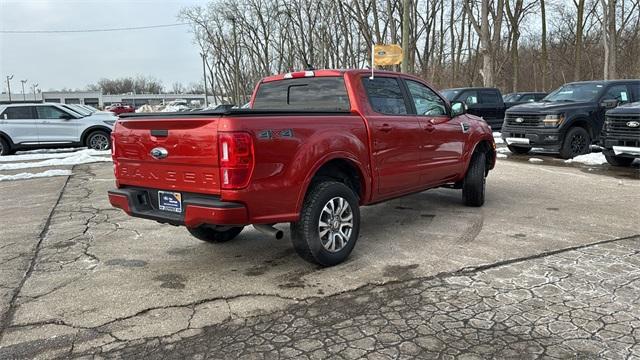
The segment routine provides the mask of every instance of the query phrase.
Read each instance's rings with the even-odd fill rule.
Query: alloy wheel
[[[348,201],[341,197],[334,197],[326,203],[321,212],[318,225],[318,232],[322,246],[329,252],[338,252],[344,248],[350,240],[354,225],[353,222],[353,212]]]
[[[90,137],[89,146],[91,149],[98,150],[107,150],[109,147],[109,139],[103,134],[96,134]]]

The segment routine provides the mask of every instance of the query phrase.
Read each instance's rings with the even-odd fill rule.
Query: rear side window
[[[288,79],[264,83],[259,86],[252,108],[257,109],[288,110],[335,111],[350,111],[350,104],[343,78],[341,77],[313,77],[311,78],[304,78]]]
[[[13,119],[34,119],[33,111],[33,107],[29,106],[17,106],[15,107],[10,107],[5,110],[2,115],[2,119],[12,120]]]
[[[395,115],[408,114],[407,105],[399,84],[397,78],[390,78],[378,77],[371,79],[367,77],[363,77],[362,80],[367,93],[370,104],[375,112],[386,114]]]
[[[483,104],[494,104],[502,102],[500,101],[500,97],[497,92],[493,91],[488,91],[484,90],[479,92],[480,97],[480,101],[479,102]]]
[[[536,100],[536,96],[532,94],[526,94],[521,97],[520,101],[532,102]]]

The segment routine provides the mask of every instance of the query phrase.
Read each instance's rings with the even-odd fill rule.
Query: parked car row
[[[636,125],[640,120],[637,106],[616,107],[636,101],[640,101],[640,80],[614,80],[612,81],[591,81],[568,83],[549,94],[541,92],[517,92],[502,96],[497,88],[461,88],[447,89],[442,92],[450,101],[462,101],[467,105],[469,113],[483,118],[494,131],[500,131],[511,152],[518,154],[524,154],[535,148],[559,154],[561,158],[567,159],[590,152],[591,146],[596,143],[605,149],[605,156],[611,165],[630,165],[633,161],[633,156],[640,156],[640,125]],[[617,150],[612,149],[614,142]]]
[[[590,152],[591,144],[612,145],[616,141],[616,146],[636,147],[640,146],[640,127],[637,108],[633,106],[619,110],[606,112],[620,105],[640,101],[640,80],[613,80],[609,81],[589,81],[569,83],[564,85],[551,93],[539,102],[519,105],[507,110],[502,128],[502,137],[511,151],[518,154],[528,153],[533,147],[558,154],[562,158],[567,159]],[[613,165],[623,164],[614,160],[616,154],[606,152]],[[640,152],[639,148],[633,151]],[[606,136],[601,139],[601,134]],[[606,141],[607,136],[611,140]]]
[[[80,105],[52,103],[36,103],[32,104],[18,104],[0,105],[0,155],[7,155],[19,150],[46,148],[78,146],[85,146],[97,150],[106,150],[110,148],[110,134],[117,119],[113,113],[90,109]]]

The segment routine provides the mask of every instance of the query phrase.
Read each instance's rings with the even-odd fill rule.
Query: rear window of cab
[[[275,110],[297,110],[320,111],[350,111],[350,105],[343,77],[305,77],[273,81],[260,84],[253,102],[252,109]]]

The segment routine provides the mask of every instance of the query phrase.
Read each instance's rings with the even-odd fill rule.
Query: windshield
[[[90,115],[88,112],[84,111],[79,111],[81,110],[74,108],[76,107],[70,107],[72,106],[65,104],[60,105],[65,108],[67,110],[71,112],[72,112],[72,114],[78,117],[84,117]]]
[[[446,97],[449,101],[451,101],[462,91],[460,90],[445,90],[441,91],[441,94]]]
[[[594,83],[583,83],[579,84],[566,84],[552,92],[543,99],[543,101],[554,102],[567,102],[590,101],[594,101],[604,88],[604,84]]]

